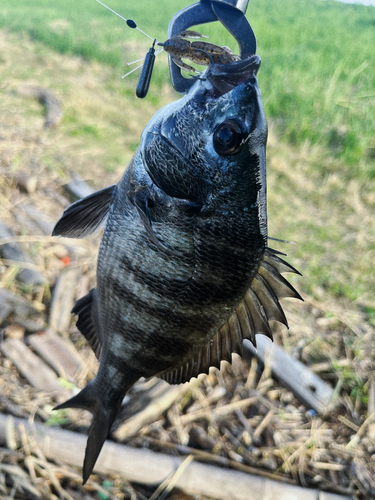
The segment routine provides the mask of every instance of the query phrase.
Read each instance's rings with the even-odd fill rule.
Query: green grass
[[[296,2],[274,1],[270,10],[270,15],[259,21],[259,51],[264,57],[264,63],[259,77],[268,116],[277,119],[279,132],[292,143],[300,144],[307,140],[314,144],[321,144],[332,155],[342,160],[350,168],[344,169],[347,179],[360,176],[373,178],[374,172],[372,150],[374,146],[375,118],[374,108],[375,100],[375,75],[374,71],[375,55],[373,48],[375,44],[374,15],[374,8],[340,4],[336,2],[308,1]]]
[[[357,5],[347,5],[332,1],[290,0],[251,0],[247,11],[258,39],[258,52],[264,60],[259,75],[267,116],[275,120],[278,132],[283,139],[298,145],[306,141],[324,146],[328,154],[341,160],[345,165],[343,174],[349,179],[360,176],[364,179],[375,179],[375,71],[375,33],[374,8]],[[78,4],[72,0],[16,0],[3,0],[0,15],[0,26],[28,32],[31,37],[62,53],[70,53],[109,64],[124,72],[125,63],[146,50],[150,41],[136,30],[132,30],[120,19],[93,0],[81,0]],[[169,21],[174,13],[191,2],[184,0],[167,0],[156,2],[145,0],[124,3],[119,0],[108,0],[109,5],[127,18],[133,18],[142,29],[160,40],[165,40]],[[215,43],[233,45],[233,39],[216,23],[202,29]],[[153,81],[159,89],[169,79],[164,66],[156,65]],[[157,96],[151,94],[148,98],[157,102]]]

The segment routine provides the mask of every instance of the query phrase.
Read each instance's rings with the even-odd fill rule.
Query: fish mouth
[[[230,63],[224,64],[211,64],[207,70],[205,77],[212,85],[214,89],[214,97],[219,97],[232,90],[244,82],[255,78],[260,67],[261,59],[258,55],[254,55],[248,58]]]

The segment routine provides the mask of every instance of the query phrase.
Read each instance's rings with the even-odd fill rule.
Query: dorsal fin
[[[83,238],[95,232],[106,218],[110,205],[113,194],[116,189],[117,185],[112,185],[75,202],[65,209],[62,216],[55,226],[51,236],[61,236],[75,238]]]
[[[172,384],[182,383],[188,381],[193,377],[197,377],[201,373],[208,373],[209,367],[214,366],[220,369],[220,361],[225,360],[231,362],[232,353],[242,354],[242,343],[244,339],[248,339],[256,346],[255,334],[261,333],[272,339],[272,334],[269,321],[276,320],[288,326],[284,312],[279,302],[279,298],[286,297],[292,297],[304,300],[294,288],[280,273],[289,272],[300,274],[297,270],[278,256],[280,253],[271,249],[267,248],[258,270],[244,299],[239,305],[228,321],[222,326],[204,347],[187,362],[181,366],[168,372],[161,374],[160,377]]]
[[[71,312],[78,315],[77,327],[89,343],[95,354],[98,360],[100,356],[102,343],[97,325],[98,325],[97,316],[97,298],[96,289],[94,288],[86,295],[77,301]]]

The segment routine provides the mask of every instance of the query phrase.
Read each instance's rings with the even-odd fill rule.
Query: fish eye
[[[215,151],[220,155],[225,156],[233,155],[238,153],[242,148],[244,144],[243,140],[245,139],[246,135],[243,131],[238,121],[234,119],[228,119],[216,127],[213,136],[213,143]]]

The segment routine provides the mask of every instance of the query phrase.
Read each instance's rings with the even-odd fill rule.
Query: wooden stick
[[[20,191],[29,194],[33,193],[37,190],[38,180],[36,176],[29,175],[26,172],[20,171],[14,175],[13,180],[13,181],[16,185]]]
[[[53,392],[69,396],[69,392],[59,384],[57,376],[54,371],[50,368],[24,344],[24,342],[18,339],[10,338],[0,344],[0,348],[4,355],[10,359],[31,385],[42,391]]]
[[[8,243],[4,243],[0,245],[0,256],[7,260],[16,261],[21,269],[16,276],[18,280],[27,285],[39,285],[44,284],[48,281],[39,271],[27,268],[27,264],[34,264],[26,254],[20,244],[13,242]],[[0,239],[8,238],[12,238],[14,235],[13,231],[5,225],[0,218]],[[22,265],[26,263],[26,267]]]
[[[258,401],[258,398],[255,396],[241,400],[211,409],[212,408],[204,408],[191,413],[188,413],[180,416],[181,423],[184,425],[193,421],[197,420],[201,418],[209,418],[211,414],[216,418],[220,417],[224,417],[230,414],[236,409],[243,409],[248,407],[252,405]]]
[[[5,288],[0,288],[0,325],[8,318],[10,314],[14,315],[13,322],[21,326],[32,333],[45,327],[43,317],[33,305],[29,301]]]
[[[370,414],[361,426],[354,437],[352,437],[350,441],[346,446],[347,449],[353,448],[353,447],[357,446],[360,440],[371,423],[375,417],[375,411],[371,414]]]
[[[77,271],[74,269],[67,269],[58,276],[52,295],[52,299],[50,311],[49,324],[52,330],[62,333],[67,331],[72,317],[71,311],[74,304],[74,300],[78,279]]]
[[[176,486],[192,495],[203,495],[220,500],[271,500],[275,498],[280,500],[350,500],[348,497],[324,493],[314,489],[306,489],[239,472],[199,463],[191,462],[176,482]],[[159,484],[178,470],[184,459],[153,452],[149,450],[133,448],[106,441],[95,467],[96,472],[108,474],[120,474],[128,480],[152,486]],[[0,441],[5,442],[5,429],[10,420],[19,438],[19,426],[24,425],[29,436],[35,440],[46,458],[62,460],[76,466],[82,465],[86,439],[83,435],[53,427],[30,423],[22,419],[18,419],[0,414]]]
[[[95,190],[90,186],[76,173],[72,173],[72,179],[69,183],[64,186],[64,188],[70,196],[73,201],[83,198],[95,192]]]
[[[193,455],[189,455],[181,464],[178,468],[175,473],[173,473],[171,477],[169,477],[162,483],[159,486],[152,495],[149,500],[161,500],[165,498],[172,490],[176,485],[179,478],[184,472],[188,465],[193,461],[194,457]]]
[[[142,410],[137,413],[124,422],[114,433],[115,440],[121,441],[132,436],[137,433],[140,428],[144,425],[155,420],[175,402],[177,398],[184,395],[190,388],[190,384],[176,385],[171,386],[163,381],[159,381],[157,385],[157,389],[161,389],[161,393],[154,399]]]
[[[27,341],[38,353],[42,357],[46,360],[53,369],[57,372],[59,376],[73,383],[77,383],[77,375],[82,371],[84,362],[74,345],[71,341],[58,335],[52,329],[48,329],[28,336]]]
[[[206,462],[211,464],[215,463],[222,467],[237,470],[252,475],[252,474],[270,479],[273,481],[284,482],[290,484],[294,484],[294,481],[284,474],[284,475],[274,472],[270,472],[247,465],[238,462],[214,453],[205,451],[187,446],[166,441],[162,441],[151,438],[147,438],[147,442],[156,445],[161,448],[165,448],[173,450],[185,455],[194,455],[199,462]]]
[[[358,432],[358,431],[360,427],[355,424],[348,419],[344,416],[342,415],[338,415],[338,420],[342,422],[342,423],[356,432]]]
[[[312,409],[322,416],[324,414],[334,406],[333,395],[333,389],[327,384],[316,374],[302,363],[287,353],[283,348],[276,344],[271,342],[268,338],[263,335],[256,335],[257,349],[249,341],[245,340],[243,344],[245,349],[249,350],[251,354],[255,356],[265,364],[269,363],[273,375],[285,385],[295,396],[298,399],[306,405],[307,409]]]

